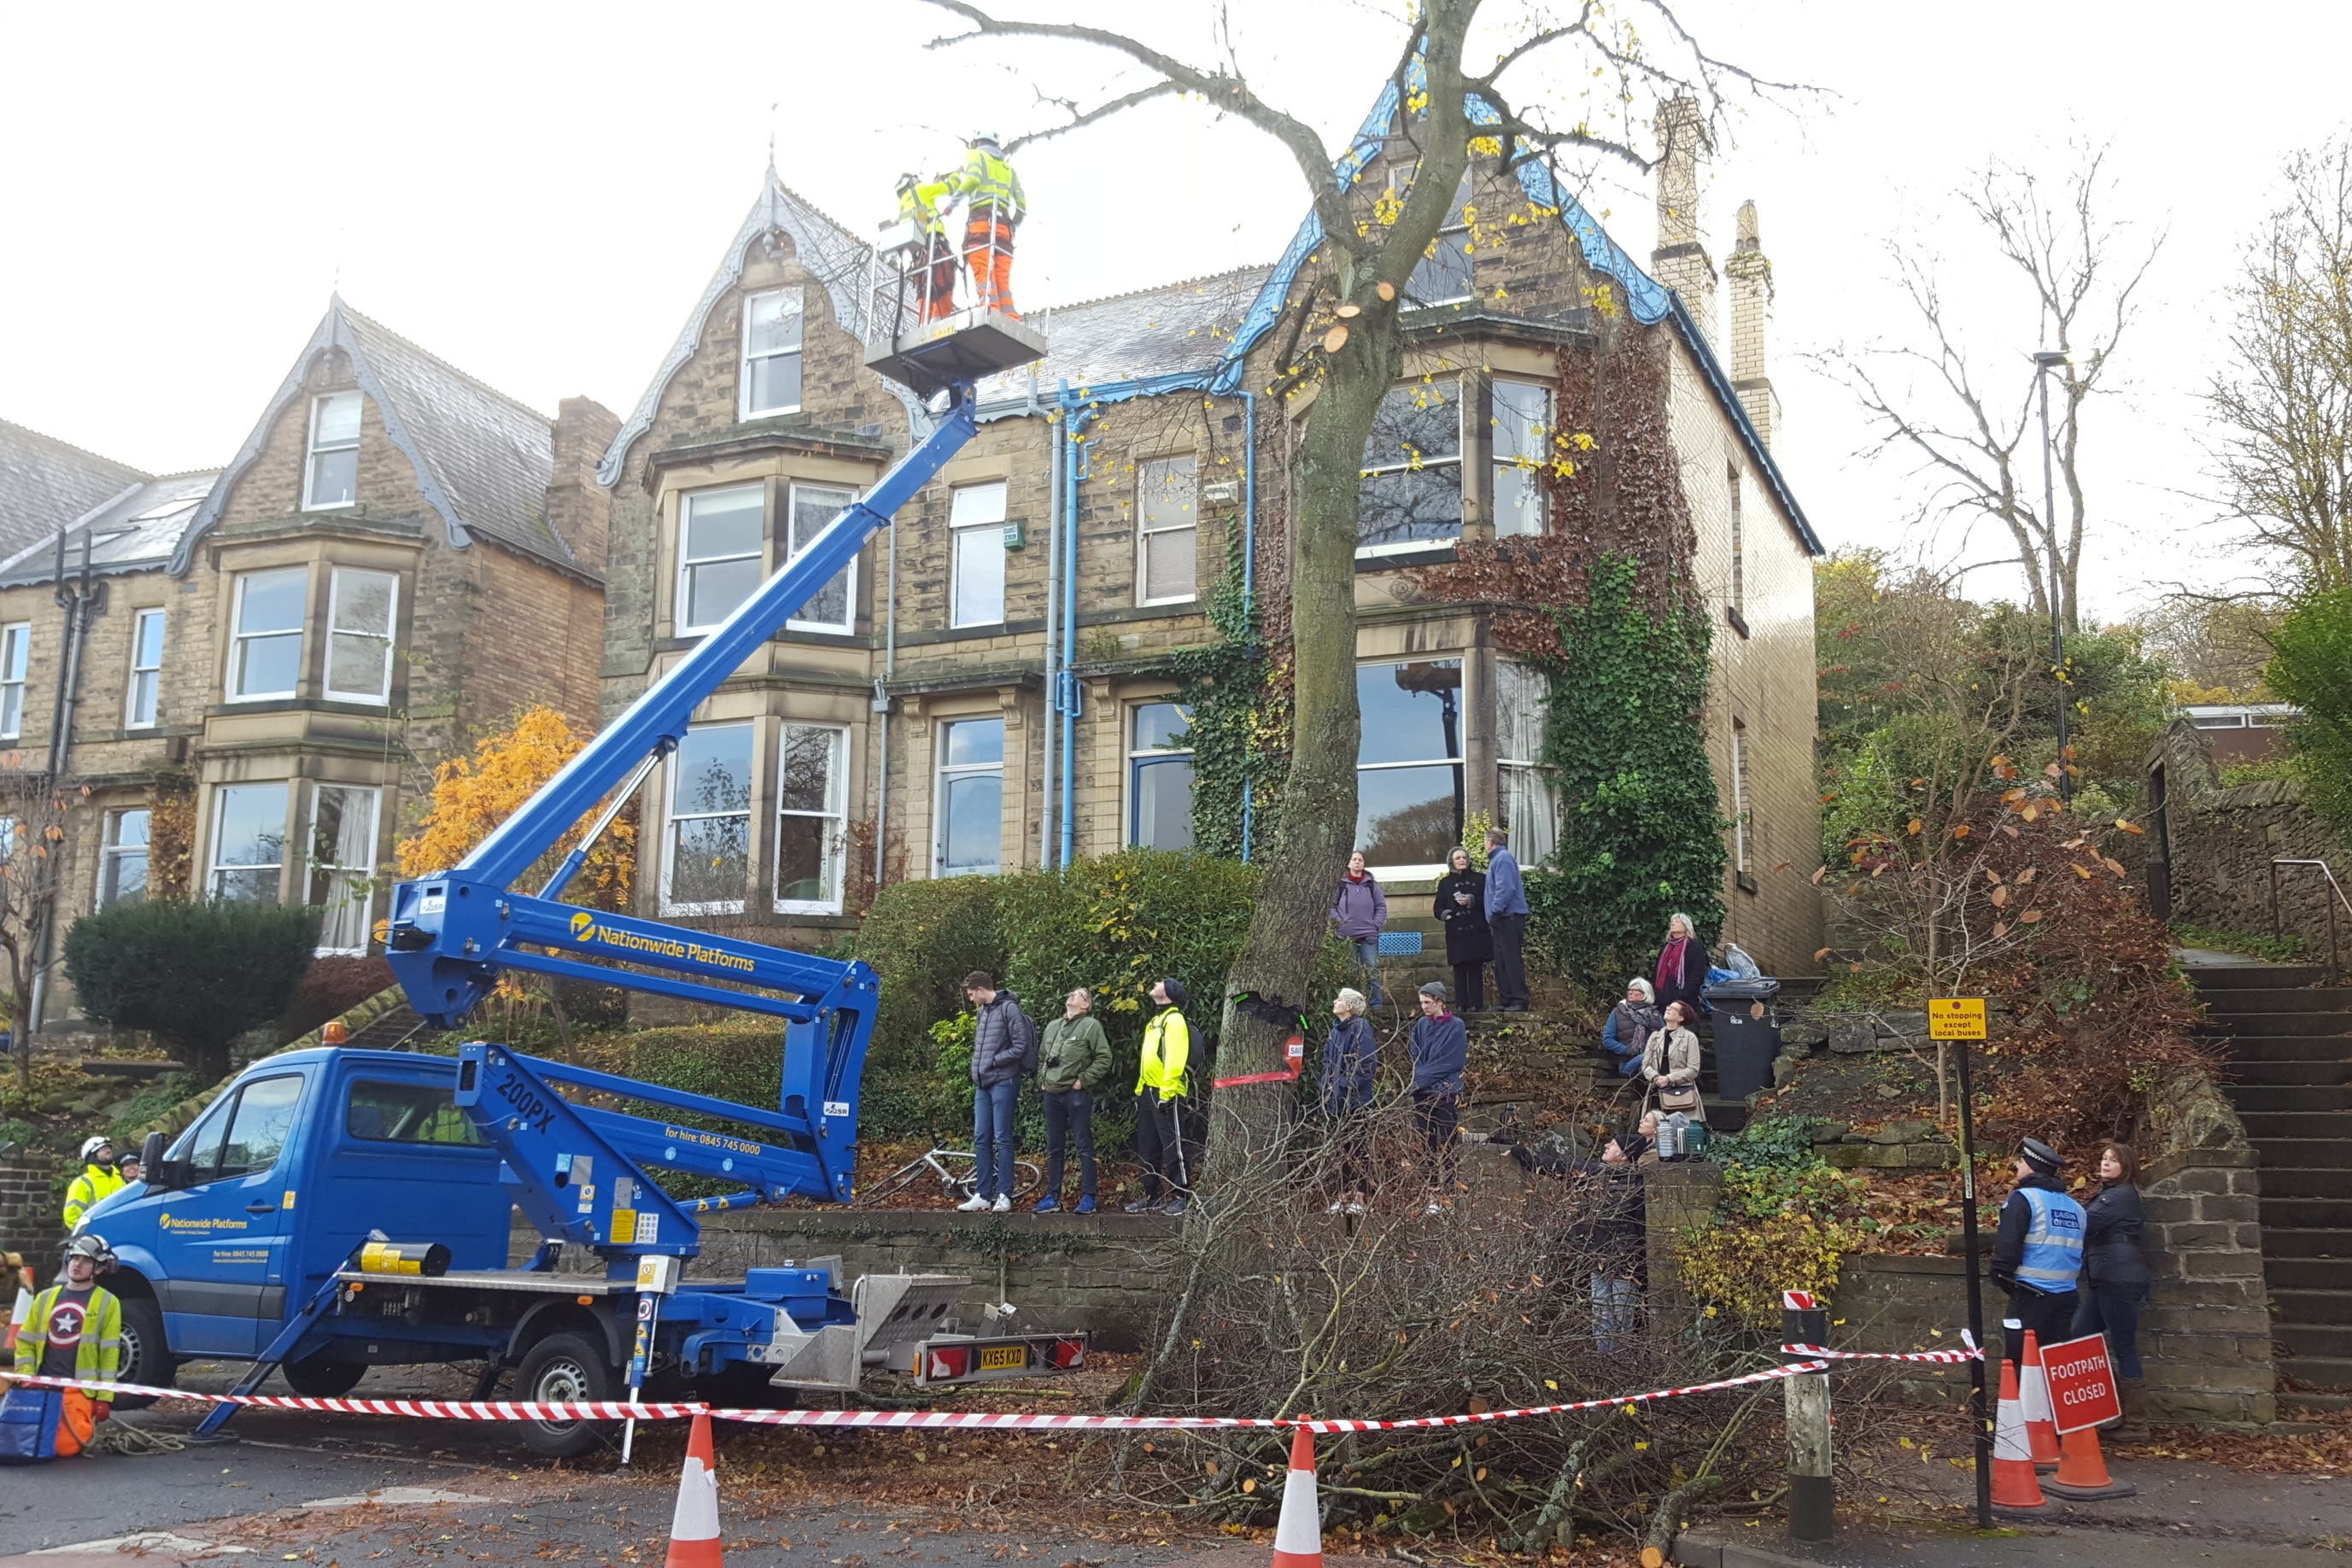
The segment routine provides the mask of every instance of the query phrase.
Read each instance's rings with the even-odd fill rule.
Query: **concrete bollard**
[[[1790,1447],[1788,1521],[1791,1540],[1806,1542],[1828,1542],[1834,1535],[1834,1497],[1832,1469],[1832,1428],[1829,1379],[1825,1372],[1791,1376],[1784,1382],[1786,1425]],[[1808,1291],[1784,1291],[1783,1344],[1826,1345],[1826,1311]]]

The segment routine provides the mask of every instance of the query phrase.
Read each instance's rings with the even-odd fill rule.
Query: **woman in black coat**
[[[1698,939],[1690,915],[1677,912],[1670,917],[1668,933],[1654,969],[1653,978],[1656,1005],[1662,1012],[1675,1001],[1685,1002],[1690,1022],[1696,1022],[1702,1013],[1701,994],[1708,967],[1708,954],[1703,942]]]
[[[2144,1434],[2145,1408],[2144,1373],[2137,1342],[2140,1317],[2148,1295],[2151,1276],[2142,1250],[2143,1208],[2135,1181],[2136,1161],[2130,1146],[2111,1142],[2102,1147],[2098,1165],[2101,1189],[2084,1204],[2085,1221],[2084,1279],[2071,1331],[2078,1337],[2100,1331],[2105,1335],[2118,1385],[2124,1419],[2110,1434],[2119,1440],[2136,1440]]]
[[[1433,912],[1445,931],[1448,963],[1452,965],[1455,1003],[1463,1013],[1484,1011],[1483,965],[1493,956],[1492,936],[1485,913],[1485,875],[1472,868],[1466,849],[1457,846],[1450,852],[1447,874],[1437,883]]]

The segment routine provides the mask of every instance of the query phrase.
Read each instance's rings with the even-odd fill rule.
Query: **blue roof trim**
[[[1678,295],[1646,273],[1574,197],[1558,188],[1546,166],[1530,161],[1517,169],[1518,184],[1539,207],[1554,208],[1576,240],[1588,264],[1618,284],[1633,319],[1646,326],[1670,320],[1697,364],[1753,463],[1809,552],[1817,557],[1826,552],[1705,335]],[[1325,237],[1318,216],[1311,209],[1252,305],[1206,384],[1213,394],[1232,394],[1243,380],[1246,357],[1277,319],[1299,270]],[[1377,153],[1400,103],[1397,84],[1390,82],[1334,170],[1343,190],[1352,185]],[[1482,122],[1497,118],[1492,107],[1473,94],[1468,99],[1468,112]]]
[[[340,349],[351,357],[358,386],[374,405],[389,441],[413,463],[421,494],[444,521],[446,540],[452,549],[466,549],[473,542],[436,473],[425,458],[394,403],[385,393],[346,316],[340,294],[331,296],[329,310],[236,455],[201,503],[173,553],[166,571],[175,578],[187,574],[197,542],[215,524],[230,493],[259,456],[270,426],[302,388],[315,355],[329,348]]]

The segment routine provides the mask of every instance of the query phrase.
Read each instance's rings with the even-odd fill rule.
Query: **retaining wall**
[[[64,1236],[59,1200],[54,1187],[54,1169],[47,1161],[0,1160],[0,1252],[19,1252],[32,1264],[44,1282],[54,1273]]]

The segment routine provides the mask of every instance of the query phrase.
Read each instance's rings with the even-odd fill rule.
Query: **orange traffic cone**
[[[2003,1360],[1991,1482],[1991,1503],[2003,1510],[2036,1510],[2047,1506],[2032,1459],[2019,1394],[2018,1363]]]
[[[2027,1329],[2023,1334],[2021,1398],[2026,1431],[2033,1462],[2040,1470],[2053,1470],[2061,1461],[2061,1453],[2044,1365],[2035,1331]]]
[[[1312,1435],[1306,1426],[1297,1426],[1274,1543],[1273,1568],[1323,1568]]]
[[[714,1450],[708,1414],[695,1414],[685,1459],[664,1568],[721,1568],[722,1561]]]
[[[2105,1462],[2095,1427],[2086,1427],[2063,1434],[2061,1461],[2055,1476],[2047,1485],[2049,1490],[2066,1500],[2079,1500],[2135,1496],[2137,1487],[2113,1479]]]

